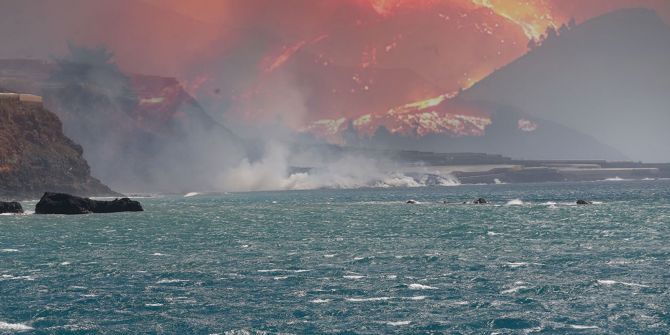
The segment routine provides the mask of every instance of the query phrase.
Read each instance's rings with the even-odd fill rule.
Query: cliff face
[[[71,69],[61,64],[31,60],[0,60],[0,86],[10,90],[30,93],[43,96],[45,106],[59,117],[63,124],[64,133],[83,147],[84,157],[90,165],[94,175],[115,188],[130,192],[185,192],[212,188],[212,182],[226,164],[239,162],[244,153],[244,147],[234,134],[211,118],[192,96],[188,94],[176,79],[142,75],[125,75],[124,79],[113,73],[105,72],[94,66]]]
[[[82,148],[64,135],[62,131],[62,124],[56,115],[43,108],[40,98],[35,96],[12,94],[0,94],[0,199],[38,198],[45,191],[63,192],[84,195],[112,195],[116,193],[90,175],[90,168],[82,156]]]

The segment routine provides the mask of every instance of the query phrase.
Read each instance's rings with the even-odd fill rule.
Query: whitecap
[[[196,196],[201,194],[198,192],[190,192],[186,194],[185,193],[184,197],[191,197]]]
[[[598,329],[600,328],[596,326],[580,325],[569,325],[570,328],[575,329]]]
[[[418,284],[414,283],[416,284],[410,284],[408,287],[413,290],[436,290],[439,288],[435,287],[426,285]]]
[[[174,283],[189,282],[189,280],[179,279],[162,279],[158,281],[157,284],[165,284]]]
[[[399,326],[408,325],[412,322],[410,321],[389,321],[385,323],[392,326]]]
[[[164,305],[160,303],[159,303],[148,303],[144,305],[147,307],[159,307]]]
[[[312,303],[318,304],[327,303],[328,303],[332,300],[330,299],[315,299],[310,301]]]
[[[526,262],[507,262],[505,265],[509,267],[514,268],[527,266],[530,264]]]
[[[524,202],[520,199],[512,199],[514,200],[510,200],[504,205],[508,206],[523,205],[524,205]]]
[[[488,231],[487,234],[489,236],[493,236],[504,235],[501,233],[497,233],[492,231]]]
[[[33,276],[16,276],[4,274],[1,276],[0,277],[0,281],[5,280],[21,280],[34,281],[36,278]]]
[[[17,249],[5,248],[7,249],[0,249],[0,252],[8,253],[11,252],[19,252],[19,250]]]
[[[428,297],[426,296],[411,296],[413,297],[409,297],[406,299],[411,300],[417,301],[421,300],[424,300]]]
[[[0,322],[0,330],[19,331],[24,331],[33,330],[34,328],[24,324],[18,323],[9,323],[1,321]]]
[[[365,276],[359,275],[346,275],[344,276],[343,277],[343,278],[348,279],[356,279],[354,280],[365,278]]]
[[[634,261],[622,260],[611,260],[606,263],[608,265],[621,265],[632,264],[633,262]]]
[[[61,262],[60,265],[65,266],[72,264],[71,263],[66,261],[65,262]]]
[[[336,254],[326,254],[322,256],[325,258],[332,258],[336,256]]]
[[[651,286],[641,284],[626,282],[617,281],[613,280],[597,280],[597,283],[601,285],[609,286],[614,285],[620,285],[634,287],[642,287],[647,288]]]
[[[151,255],[153,256],[165,256],[165,254],[157,252],[156,252]]]
[[[507,262],[506,261],[505,266],[512,268],[525,267],[531,265],[544,265],[541,263],[537,263],[519,262]]]
[[[389,300],[392,298],[390,297],[373,297],[371,298],[347,298],[344,300],[351,302],[365,302],[384,301]]]
[[[526,286],[517,286],[506,290],[504,290],[500,293],[505,294],[516,293],[521,290],[529,288]]]
[[[273,276],[273,280],[279,281],[277,280],[283,280],[288,279],[288,276],[275,276],[274,278]]]

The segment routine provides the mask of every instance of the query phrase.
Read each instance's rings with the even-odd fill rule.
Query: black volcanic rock
[[[24,212],[22,207],[20,203],[16,202],[1,202],[0,200],[0,214],[5,213],[22,213]]]
[[[46,192],[37,204],[35,210],[35,214],[76,214],[99,213],[107,213],[133,211],[143,211],[141,204],[128,198],[116,199],[112,201],[100,201],[84,198],[62,193],[56,193]]]
[[[95,213],[103,213],[126,212],[132,212],[143,211],[141,204],[137,201],[132,200],[128,198],[122,198],[109,201],[98,201],[92,200],[94,207],[93,205],[92,211]]]
[[[580,199],[581,200],[577,200],[576,203],[578,205],[589,205],[593,203],[590,201],[588,201]]]
[[[474,199],[473,204],[485,204],[489,203],[483,198],[479,198],[475,200]]]

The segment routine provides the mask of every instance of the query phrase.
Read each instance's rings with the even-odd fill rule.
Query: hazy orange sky
[[[281,102],[287,110],[296,111],[296,120],[338,116],[355,116],[466,88],[527,52],[529,38],[540,38],[548,27],[558,27],[573,18],[579,22],[626,6],[652,8],[670,23],[670,1],[660,0],[332,0],[321,1],[301,0],[229,0],[63,0],[57,1],[7,0],[0,15],[0,58],[35,58],[44,59],[65,54],[67,41],[89,46],[101,45],[111,50],[122,69],[128,72],[178,77],[188,90],[202,99],[219,99],[226,108],[267,113]]]

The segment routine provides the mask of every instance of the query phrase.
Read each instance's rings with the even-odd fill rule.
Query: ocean
[[[670,334],[670,180],[434,187],[266,192],[182,196],[168,195],[140,199],[146,212],[71,216],[49,215],[0,215],[0,333],[45,334],[330,334],[444,334]],[[485,205],[461,205],[480,196],[490,201]],[[594,205],[574,206],[576,199],[596,201]],[[23,205],[30,211],[35,201]],[[413,198],[418,204],[404,203]]]

